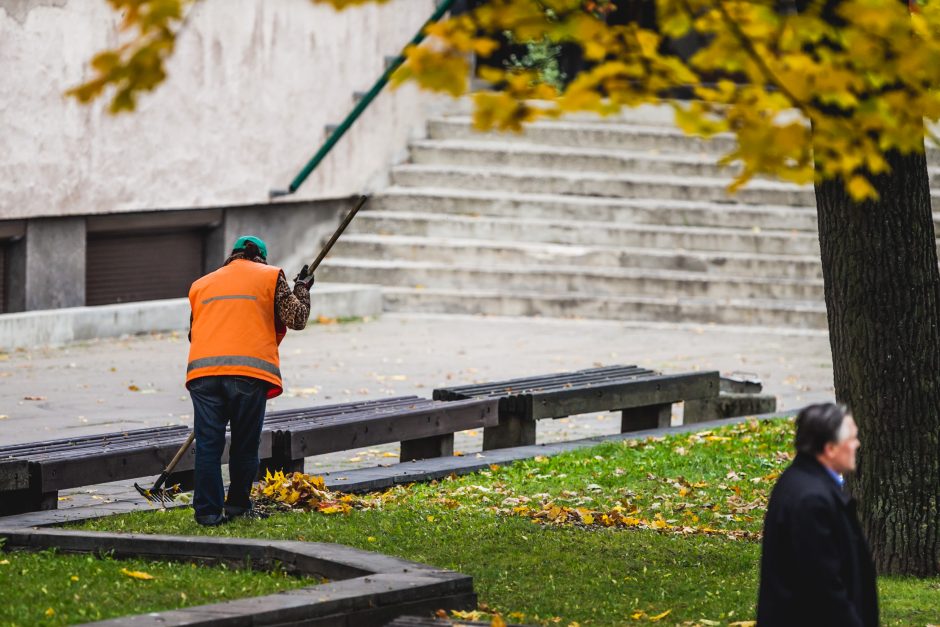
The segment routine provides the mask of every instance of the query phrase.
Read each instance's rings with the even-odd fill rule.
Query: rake
[[[139,494],[149,501],[164,504],[172,502],[180,490],[179,483],[167,488],[163,486],[168,477],[195,440],[195,432],[192,431],[186,441],[163,471],[151,488],[145,488],[136,483],[133,485]],[[344,219],[320,252],[316,259],[310,265],[309,272],[312,274],[324,259],[340,236],[361,208],[368,201],[369,196],[361,195],[354,207]]]
[[[164,484],[168,477],[183,456],[188,450],[195,439],[195,432],[192,431],[185,442],[157,479],[152,487],[148,489],[141,486],[135,482],[133,487],[147,500],[155,503],[166,504],[172,502],[175,496],[181,491],[178,483],[165,489]]]

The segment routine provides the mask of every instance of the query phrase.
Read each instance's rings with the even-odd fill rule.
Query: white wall
[[[384,69],[384,56],[396,54],[434,9],[433,0],[393,0],[383,5],[368,5],[339,13],[306,0],[200,0],[179,39],[167,81],[153,94],[142,96],[136,113],[110,116],[103,101],[85,107],[61,94],[90,76],[87,62],[97,50],[116,44],[115,17],[104,0],[1,0],[0,5],[0,219],[266,203],[269,188],[286,186],[325,138],[324,124],[338,123],[353,106],[352,92],[367,89]],[[292,200],[334,197],[357,193],[403,152],[408,136],[420,133],[432,98],[410,86],[394,91],[386,89]]]

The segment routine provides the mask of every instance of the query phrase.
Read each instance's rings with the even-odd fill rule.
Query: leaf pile
[[[574,526],[587,529],[646,529],[681,535],[706,535],[748,540],[758,540],[770,489],[792,457],[788,452],[792,435],[792,423],[785,421],[750,421],[710,431],[624,441],[553,458],[539,457],[505,467],[493,465],[489,470],[461,478],[452,477],[430,486],[413,486],[409,500],[437,505],[446,510],[480,509],[504,516],[521,516],[546,526]]]
[[[327,514],[347,514],[354,509],[374,509],[389,499],[383,493],[364,497],[328,490],[322,477],[297,472],[285,474],[282,470],[273,474],[267,470],[264,480],[255,487],[255,497],[262,508],[267,508],[284,510],[299,509]]]
[[[756,539],[760,537],[758,532],[735,529],[720,529],[704,526],[677,524],[664,518],[663,514],[658,512],[650,518],[640,517],[638,509],[629,512],[619,505],[607,511],[587,509],[583,507],[571,508],[550,502],[538,508],[534,508],[523,505],[512,508],[511,514],[530,518],[535,524],[564,525],[573,525],[588,528],[592,527],[646,529],[657,531],[687,535],[695,534],[718,535],[733,539]]]

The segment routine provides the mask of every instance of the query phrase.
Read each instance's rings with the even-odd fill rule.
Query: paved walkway
[[[429,396],[435,387],[615,364],[633,363],[667,372],[716,369],[725,374],[737,372],[756,375],[764,381],[766,391],[778,396],[778,408],[785,409],[832,397],[832,366],[826,333],[688,325],[654,325],[604,321],[399,314],[387,314],[376,320],[345,324],[313,324],[301,333],[291,332],[281,346],[282,370],[287,377],[285,395],[268,403],[270,410],[397,395]],[[0,445],[170,424],[191,424],[192,407],[182,384],[189,345],[183,333],[92,342],[0,355]],[[538,423],[539,442],[566,440],[618,432],[620,418],[610,413]],[[398,446],[386,446],[308,459],[307,470],[346,468],[392,462]],[[482,433],[471,431],[457,436],[454,447],[468,453],[480,450]],[[95,494],[106,495],[110,489],[102,487]]]

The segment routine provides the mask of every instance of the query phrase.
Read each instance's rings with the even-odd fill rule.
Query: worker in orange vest
[[[219,269],[195,281],[188,292],[191,308],[190,346],[186,383],[193,402],[196,441],[194,507],[196,523],[212,527],[235,517],[256,515],[249,495],[259,467],[258,451],[266,401],[283,393],[278,348],[288,328],[301,331],[306,325],[310,311],[310,289],[315,279],[304,265],[291,290],[281,269],[267,264],[267,247],[259,237],[243,236],[235,242],[231,255]],[[232,431],[229,456],[230,486],[225,499],[221,472],[221,458],[225,445],[225,430],[228,423]]]

